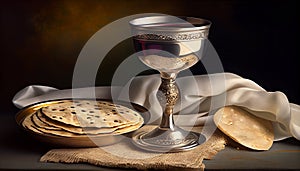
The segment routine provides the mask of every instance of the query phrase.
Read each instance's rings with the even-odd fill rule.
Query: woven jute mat
[[[41,157],[40,161],[45,162],[79,163],[88,163],[99,166],[121,168],[131,168],[143,170],[146,169],[163,169],[167,170],[172,169],[197,169],[204,170],[205,165],[201,162],[205,159],[210,159],[214,156],[220,151],[225,148],[226,140],[225,136],[220,131],[216,130],[208,139],[206,142],[192,150],[184,152],[172,153],[154,153],[141,150],[136,147],[131,143],[130,138],[126,138],[120,142],[109,146],[94,148],[61,149],[53,149],[51,150]],[[142,131],[148,131],[154,128],[153,126],[146,126],[140,129]],[[201,132],[201,127],[196,127],[192,130],[196,132]]]

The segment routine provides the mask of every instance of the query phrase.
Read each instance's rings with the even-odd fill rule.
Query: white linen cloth
[[[176,123],[180,125],[192,126],[204,124],[211,116],[208,111],[213,111],[225,105],[236,105],[242,107],[254,115],[272,121],[275,135],[275,141],[281,140],[293,136],[300,141],[300,106],[289,102],[286,96],[281,92],[268,92],[254,82],[231,73],[220,73],[216,74],[202,75],[177,78],[176,82],[180,90],[180,98],[177,103],[174,111],[177,112],[181,109],[178,115],[175,116]],[[143,106],[149,110],[151,114],[150,122],[155,123],[162,113],[162,109],[156,97],[156,93],[161,82],[159,75],[152,75],[148,76],[139,76],[130,81],[126,86],[98,87],[92,87],[72,89],[60,90],[51,87],[34,85],[29,86],[18,92],[13,99],[13,103],[19,108],[24,107],[39,102],[57,99],[72,98],[96,98],[129,101]]]

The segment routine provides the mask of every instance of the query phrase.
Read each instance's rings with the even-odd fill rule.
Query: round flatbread
[[[72,133],[81,134],[98,134],[111,133],[116,130],[125,127],[132,126],[130,125],[132,124],[126,125],[122,125],[115,127],[110,127],[112,128],[107,127],[97,128],[88,128],[78,127],[67,124],[66,124],[52,120],[43,115],[39,109],[36,113],[37,117],[45,123],[52,126],[52,127],[59,128]],[[139,123],[133,123],[132,125],[137,124]],[[143,123],[142,121],[141,123]]]
[[[110,133],[114,131],[114,129],[110,128],[89,128],[83,129],[82,127],[78,127],[67,124],[53,120],[52,120],[48,118],[44,115],[42,114],[41,110],[38,110],[36,113],[37,117],[45,123],[52,126],[52,127],[56,127],[64,130],[70,132],[80,134],[93,134],[106,133]]]
[[[107,127],[108,128],[116,127],[122,125],[131,125],[140,122],[142,117],[136,112],[124,106],[113,104],[109,102],[103,101],[79,100],[72,101],[68,100],[65,100],[58,103],[47,106],[42,108],[41,112],[50,119],[66,124],[78,127],[86,127],[103,128]]]
[[[22,126],[29,130],[39,134],[52,135],[64,137],[85,137],[88,135],[91,137],[98,137],[108,135],[117,135],[133,131],[142,126],[144,121],[142,116],[138,113],[124,106],[119,105],[104,101],[78,100],[73,101],[71,100],[63,100],[48,105],[36,110],[36,112],[25,117],[22,123]]]
[[[43,132],[42,132],[35,128],[35,127],[31,119],[31,117],[27,116],[22,122],[22,126],[27,129],[32,131],[36,133],[43,134]]]
[[[35,114],[27,116],[24,120],[23,119],[22,126],[25,128],[33,132],[46,135],[50,135],[64,137],[70,137],[74,138],[87,137],[87,135],[85,134],[79,134],[71,132],[61,129],[60,130],[48,129],[41,127],[40,127],[34,123],[33,118]],[[124,133],[130,132],[135,130],[142,126],[142,124],[141,123],[137,123],[137,124],[124,127],[118,128],[114,131],[110,133],[91,134],[88,136],[93,137],[99,137],[107,135],[118,135]]]
[[[124,127],[117,129],[114,131],[114,134],[121,134],[133,131],[138,129],[143,125],[143,121],[141,117],[140,122],[137,123],[137,124]]]
[[[50,130],[62,130],[61,128],[51,125],[50,125],[47,123],[46,123],[39,119],[37,112],[35,113],[31,116],[31,119],[34,125],[38,126],[36,127],[44,128]]]
[[[214,122],[220,130],[235,141],[242,145],[251,149],[258,150],[266,150],[270,149],[273,143],[274,137],[272,122],[255,116],[239,107],[235,106],[228,106],[220,109],[215,113],[214,118]]]

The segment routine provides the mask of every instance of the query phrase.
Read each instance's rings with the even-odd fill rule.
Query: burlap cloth
[[[225,136],[220,131],[216,130],[214,134],[210,137],[208,137],[206,142],[201,145],[190,151],[175,153],[154,153],[141,150],[136,147],[131,143],[129,138],[125,138],[120,142],[109,146],[98,148],[62,149],[53,149],[51,150],[41,157],[40,161],[45,162],[79,163],[87,163],[99,166],[110,167],[127,168],[142,169],[140,170],[149,169],[197,169],[204,170],[205,165],[201,162],[205,159],[210,159],[214,156],[220,151],[225,148],[226,140]],[[154,128],[153,126],[144,126],[140,131],[150,130]],[[196,127],[192,129],[196,132],[201,132],[201,127]]]

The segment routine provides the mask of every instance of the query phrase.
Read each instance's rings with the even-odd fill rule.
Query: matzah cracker
[[[38,118],[37,113],[34,113],[31,117],[33,123],[38,127],[47,129],[52,130],[62,130],[61,128],[51,125],[50,125],[47,123],[46,123],[39,119],[39,116]]]
[[[37,126],[33,121],[33,116],[35,115],[29,115],[23,120],[22,125],[25,128],[33,132],[41,134],[58,136],[63,137],[70,137],[74,138],[85,137],[88,135],[83,134],[71,133],[73,132],[66,131],[62,129],[60,130],[56,130],[46,129],[42,127]],[[137,123],[137,124],[119,128],[117,128],[114,132],[110,133],[91,134],[88,136],[92,137],[99,137],[109,135],[116,135],[133,131],[137,129],[143,125],[141,123]]]
[[[97,137],[113,135],[117,135],[133,131],[142,126],[144,121],[140,114],[126,107],[108,102],[104,101],[78,100],[73,101],[71,100],[63,100],[53,103],[51,103],[38,109],[33,113],[25,117],[21,124],[27,129],[35,133],[64,137],[72,137],[74,138],[87,137],[87,135],[91,137]]]
[[[109,128],[118,126],[123,125],[131,125],[138,122],[141,117],[138,113],[126,107],[118,105],[113,104],[109,102],[101,101],[78,100],[72,101],[66,100],[56,104],[52,104],[46,107],[42,107],[42,113],[52,120],[79,127],[94,127],[98,128],[109,127]]]
[[[235,106],[228,106],[223,108],[222,108],[217,111],[214,116],[214,121],[218,128],[224,133],[235,141],[242,145],[251,149],[258,150],[266,150],[270,149],[273,143],[274,138],[274,134],[272,124],[272,122],[255,116],[239,107]]]
[[[86,128],[78,127],[66,124],[51,120],[51,119],[45,117],[39,110],[36,114],[40,120],[41,120],[46,123],[54,127],[60,128],[66,131],[79,134],[98,134],[111,133],[116,130],[121,128],[124,127],[131,126],[129,125],[120,125],[122,126],[107,128],[109,127],[97,128]]]
[[[44,133],[36,129],[33,125],[34,125],[31,119],[31,117],[26,117],[22,122],[22,126],[27,129],[32,131],[36,133],[42,134]]]
[[[141,121],[135,125],[128,126],[123,128],[120,128],[114,131],[114,134],[121,134],[126,132],[130,132],[138,129],[143,125],[143,121]]]

